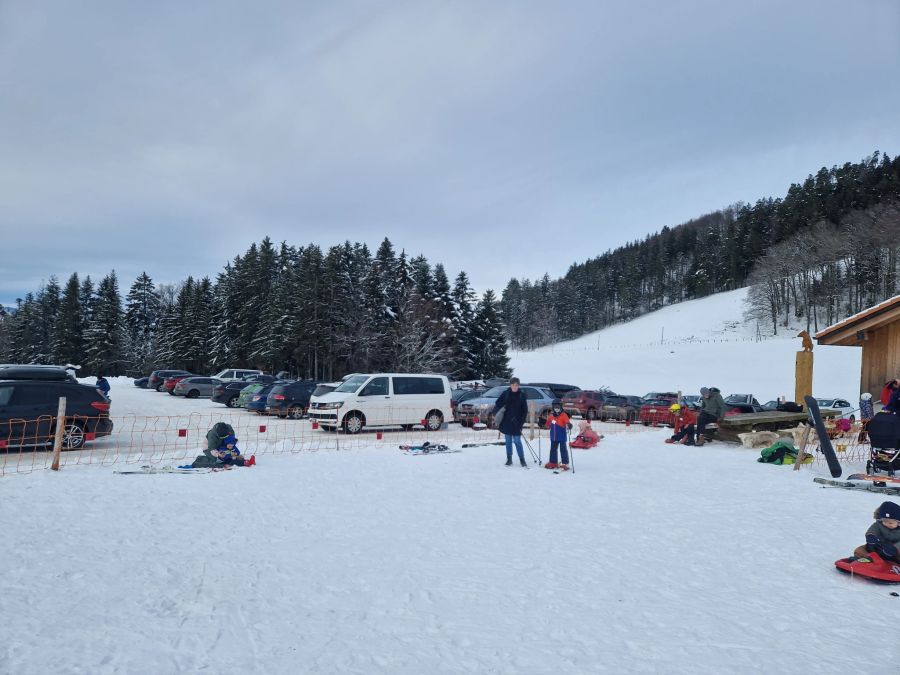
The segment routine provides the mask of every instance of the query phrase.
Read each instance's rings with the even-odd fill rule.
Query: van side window
[[[10,400],[13,390],[13,386],[8,386],[4,387],[0,387],[0,407],[8,404]]]
[[[388,389],[388,377],[378,377],[370,381],[359,394],[361,396],[373,396],[380,395],[387,396],[389,392]]]
[[[541,396],[537,390],[532,388],[524,388],[524,392],[527,400],[532,400],[541,398]]]

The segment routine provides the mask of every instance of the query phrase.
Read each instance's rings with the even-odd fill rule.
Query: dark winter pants
[[[512,436],[514,435],[505,434],[505,444],[507,457],[510,461],[512,457],[512,447],[514,442],[515,444],[518,456],[521,461],[524,461],[524,451],[522,443],[521,435]]]
[[[562,459],[562,464],[569,465],[569,458],[566,440],[562,440],[558,441],[552,441],[551,446],[549,460],[551,464],[557,464],[557,451],[558,449]]]
[[[697,429],[697,434],[709,437],[713,434],[706,432],[706,425],[717,422],[717,418],[703,410],[698,416]]]
[[[240,466],[244,466],[245,461],[243,456],[235,456],[227,455],[221,460],[224,465],[228,466],[233,465]]]
[[[695,426],[692,424],[688,424],[672,436],[671,440],[675,442],[679,442],[686,437],[686,444],[694,445],[695,439]]]

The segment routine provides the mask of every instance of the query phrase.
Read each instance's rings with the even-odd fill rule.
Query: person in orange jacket
[[[674,433],[670,438],[666,439],[665,443],[681,443],[685,445],[695,445],[695,436],[697,416],[689,407],[676,403],[669,406],[675,420],[674,427]]]
[[[551,469],[569,470],[569,458],[567,444],[567,435],[572,426],[569,416],[564,412],[561,400],[553,399],[547,422],[550,433],[551,446],[549,462],[543,468]],[[562,463],[557,463],[557,454],[558,450],[562,459]]]

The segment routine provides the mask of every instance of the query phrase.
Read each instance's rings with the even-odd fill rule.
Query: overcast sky
[[[385,235],[400,249],[444,263],[451,276],[465,268],[477,289],[502,289],[510,276],[560,276],[572,263],[731,203],[784,194],[788,186],[823,166],[858,160],[874,151],[900,154],[900,3],[895,0],[622,1],[278,2],[92,2],[0,0],[0,302],[9,304],[54,274],[63,282],[72,271],[99,277],[115,267],[124,291],[142,269],[160,283],[211,274],[264,235],[295,244],[365,241],[374,249]]]

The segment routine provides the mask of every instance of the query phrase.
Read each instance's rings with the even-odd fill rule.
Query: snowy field
[[[523,381],[544,381],[570,383],[585,389],[606,386],[618,393],[642,396],[651,391],[677,391],[698,394],[700,386],[718,386],[724,393],[752,393],[762,403],[782,395],[793,400],[795,356],[802,343],[796,335],[800,328],[782,330],[778,337],[755,342],[756,324],[743,323],[745,288],[667,307],[627,323],[615,325],[577,339],[526,352],[511,352],[511,364]],[[846,398],[858,401],[861,350],[848,347],[816,347],[813,389],[816,396]]]
[[[477,447],[442,456],[407,456],[396,445],[428,439],[451,444],[496,439],[495,433],[452,428],[429,437],[423,431],[334,437],[311,429],[307,421],[275,420],[201,400],[190,401],[132,387],[130,379],[115,378],[111,395],[118,434],[65,456],[62,472],[45,471],[47,452],[4,455],[6,474],[0,481],[0,526],[6,537],[5,573],[0,576],[0,614],[6,633],[0,652],[0,673],[631,673],[896,673],[900,653],[893,642],[878,639],[900,607],[890,588],[840,575],[832,563],[858,545],[882,496],[818,487],[811,478],[826,471],[818,464],[800,471],[757,463],[758,452],[718,443],[701,448],[664,445],[666,431],[606,423],[600,447],[576,453],[574,475],[505,466],[502,447]],[[747,342],[739,322],[741,291],[673,307],[564,345],[512,356],[522,379],[551,380],[637,393],[668,388],[690,391],[709,384],[766,398],[793,391],[793,360],[799,339]],[[116,475],[113,470],[194,457],[210,424],[221,418],[236,426],[245,452],[259,452],[257,467],[203,475]],[[860,362],[856,349],[816,349],[816,391],[855,399]],[[670,344],[647,346],[664,324]],[[547,456],[546,436],[533,446]]]
[[[385,447],[262,458],[258,467],[204,475],[115,475],[111,468],[78,466],[0,480],[6,569],[0,580],[5,637],[0,652],[0,673],[760,673],[897,673],[897,643],[878,639],[900,606],[888,587],[842,576],[831,564],[859,544],[881,497],[818,487],[811,481],[814,471],[756,464],[756,452],[717,444],[698,449],[663,445],[664,431],[614,435],[575,457],[575,475],[503,466],[503,448],[474,448],[452,455],[416,457]]]

